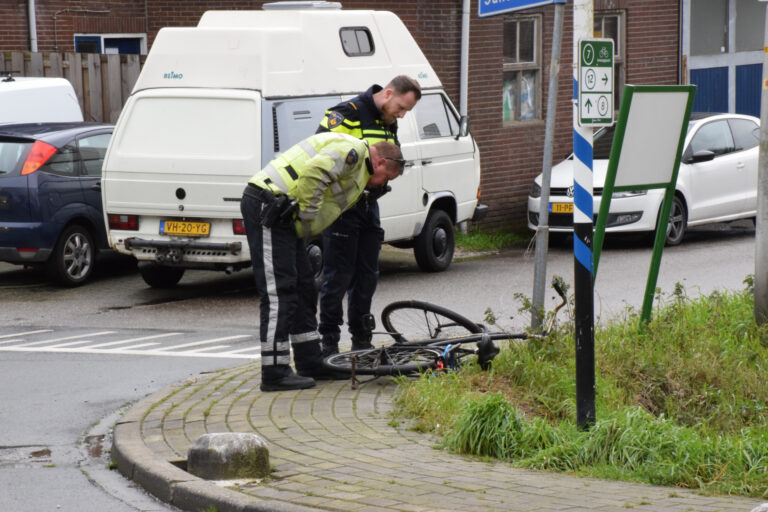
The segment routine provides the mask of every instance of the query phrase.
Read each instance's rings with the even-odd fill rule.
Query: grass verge
[[[396,399],[397,413],[411,419],[415,429],[442,434],[442,445],[455,452],[502,459],[523,467],[566,472],[587,476],[690,488],[707,492],[768,497],[768,383],[765,378],[768,361],[768,327],[754,324],[752,292],[714,293],[691,301],[679,285],[671,296],[662,299],[652,321],[640,332],[638,315],[629,311],[625,319],[595,328],[597,423],[586,432],[575,426],[574,340],[569,328],[561,327],[546,340],[506,343],[489,373],[471,365],[458,373],[424,377],[404,382]]]
[[[472,251],[489,251],[498,250],[509,247],[526,245],[531,237],[526,238],[518,234],[510,232],[486,232],[478,231],[465,234],[458,231],[455,234],[455,242],[457,246],[465,250]]]

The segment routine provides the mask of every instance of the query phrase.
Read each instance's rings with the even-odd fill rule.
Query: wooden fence
[[[14,76],[63,77],[70,81],[77,96],[86,121],[115,123],[138,77],[146,55],[130,55],[108,54],[41,52],[17,51],[0,51],[0,71],[15,71]]]

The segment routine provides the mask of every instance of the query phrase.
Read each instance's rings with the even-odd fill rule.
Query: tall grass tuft
[[[399,413],[416,419],[420,430],[442,433],[444,446],[457,452],[501,459],[529,468],[562,471],[591,476],[699,489],[713,492],[768,497],[768,381],[765,370],[768,359],[768,327],[754,324],[752,295],[748,292],[717,293],[691,300],[680,285],[655,313],[652,321],[640,330],[637,315],[631,312],[626,320],[597,327],[595,334],[598,422],[586,432],[575,426],[574,340],[568,329],[563,327],[545,340],[507,343],[487,373],[472,365],[459,373],[402,382],[402,391],[396,399]]]

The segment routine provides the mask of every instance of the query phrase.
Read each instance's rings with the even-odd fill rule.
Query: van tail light
[[[134,231],[138,230],[138,216],[134,215],[112,214],[108,214],[108,224],[110,229],[121,230],[127,230]]]
[[[233,230],[234,234],[239,235],[246,235],[246,229],[245,231],[244,221],[241,219],[233,219]]]
[[[22,168],[21,175],[28,175],[35,172],[49,160],[56,152],[57,148],[41,141],[36,141],[31,148]]]

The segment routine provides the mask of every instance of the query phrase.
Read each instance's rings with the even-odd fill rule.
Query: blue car
[[[44,265],[48,276],[60,285],[77,286],[85,282],[93,273],[97,251],[108,248],[105,231],[100,189],[102,164],[114,125],[93,123],[73,122],[0,125],[0,261],[26,265]]]

